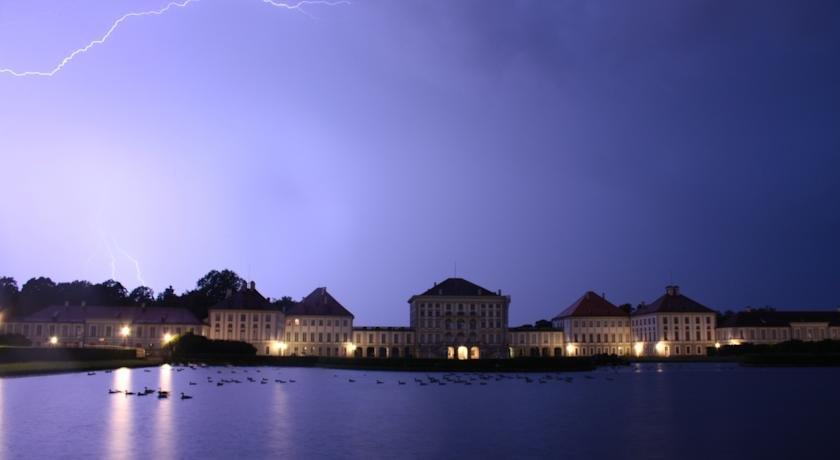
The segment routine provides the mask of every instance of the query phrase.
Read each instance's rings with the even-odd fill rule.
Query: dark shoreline
[[[166,363],[177,365],[195,364],[211,366],[247,366],[302,367],[331,369],[405,372],[512,373],[567,372],[587,372],[602,368],[609,368],[637,363],[663,363],[668,364],[691,363],[732,363],[747,367],[767,368],[772,367],[840,367],[840,355],[778,354],[738,356],[718,356],[669,359],[643,358],[624,359],[599,357],[591,358],[519,358],[499,360],[468,360],[464,361],[431,359],[356,359],[313,357],[219,356],[195,356],[164,359],[157,357],[149,357],[142,359],[119,359],[76,361],[33,361],[0,363],[0,378],[112,370],[123,367],[132,368],[154,367]]]
[[[170,362],[187,362],[214,365],[297,367],[312,367],[334,369],[392,371],[413,372],[579,372],[590,371],[608,363],[589,358],[526,358],[495,360],[491,359],[475,360],[415,359],[372,359],[309,357],[266,357],[262,356],[244,357],[220,356],[190,356],[173,358]],[[609,365],[624,365],[619,361],[610,359]]]
[[[95,361],[35,361],[8,363],[0,363],[0,378],[17,377],[83,372],[114,370],[122,367],[133,368],[153,367],[162,364],[162,360],[154,358],[140,359],[109,360]]]

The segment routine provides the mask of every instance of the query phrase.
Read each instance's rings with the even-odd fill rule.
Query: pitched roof
[[[825,322],[832,326],[840,326],[840,312],[836,311],[780,311],[760,309],[737,312],[735,315],[725,317],[717,327],[789,327],[791,323],[804,322]]]
[[[78,305],[70,306],[50,306],[21,319],[22,322],[49,322],[82,323],[93,320],[110,321],[121,321],[132,324],[187,324],[202,325],[203,323],[195,317],[192,312],[183,308],[178,308],[154,306],[149,307],[131,306],[82,306]]]
[[[487,289],[461,278],[452,277],[447,279],[440,283],[436,283],[433,287],[420,294],[422,296],[441,296],[446,297],[450,296],[479,297],[500,297],[500,294]]]
[[[556,332],[561,331],[564,329],[547,326],[521,325],[523,326],[511,327],[508,328],[508,332]]]
[[[315,288],[315,290],[300,301],[286,309],[286,316],[345,316],[354,317],[354,315],[343,306],[331,295],[327,291],[326,287]]]
[[[642,315],[656,313],[716,313],[715,311],[681,294],[678,286],[667,286],[665,294],[651,303],[641,307],[632,314],[635,315]]]
[[[251,285],[239,290],[235,292],[230,292],[227,297],[209,309],[229,310],[231,309],[238,310],[271,310],[276,309],[270,302],[258,292],[252,282]]]
[[[587,291],[585,294],[555,317],[554,319],[559,319],[567,317],[626,317],[630,315],[614,305],[601,296],[591,291]]]

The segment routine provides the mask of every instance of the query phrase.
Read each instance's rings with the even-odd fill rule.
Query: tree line
[[[206,318],[209,308],[223,300],[229,290],[236,291],[246,287],[246,281],[232,270],[212,270],[198,280],[195,288],[178,294],[171,285],[158,294],[146,286],[140,286],[129,292],[122,284],[114,280],[107,280],[96,284],[82,280],[67,282],[55,282],[47,277],[33,277],[19,287],[17,281],[11,277],[0,277],[0,308],[4,313],[5,318],[26,316],[52,305],[63,305],[66,301],[73,305],[78,305],[84,302],[88,305],[119,306],[149,306],[180,307],[188,309],[200,319]],[[283,310],[294,303],[291,297],[285,296],[271,302],[275,308]]]

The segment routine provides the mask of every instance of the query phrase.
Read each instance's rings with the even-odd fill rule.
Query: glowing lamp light
[[[350,354],[354,353],[357,348],[357,346],[356,345],[352,343],[348,343],[347,345],[347,349]]]
[[[166,344],[170,343],[173,339],[174,338],[171,333],[166,332],[163,337],[163,342]]]
[[[126,337],[130,334],[130,328],[127,326],[123,326],[120,330],[120,332],[121,336]]]
[[[720,349],[721,345],[720,342],[716,342],[714,345],[714,346],[716,349]]]
[[[566,352],[567,356],[572,356],[574,352],[574,346],[571,344],[567,344],[566,348]]]
[[[634,351],[637,357],[642,355],[643,350],[644,346],[642,342],[636,342],[633,346]]]
[[[657,342],[655,346],[655,349],[658,354],[664,354],[665,348],[665,342],[663,341],[659,341],[661,342]]]
[[[53,336],[49,338],[49,343],[52,345],[56,345],[58,342],[58,337],[54,336]]]

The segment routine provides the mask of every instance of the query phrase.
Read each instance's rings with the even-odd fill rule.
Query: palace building
[[[566,355],[571,356],[589,356],[605,354],[620,355],[630,354],[631,343],[630,314],[607,301],[604,295],[598,295],[592,291],[588,291],[553,319],[552,323],[555,328],[564,331]]]
[[[347,357],[353,356],[355,346],[352,341],[354,315],[349,311],[328,292],[326,287],[320,287],[287,309],[285,316],[285,341],[280,344],[280,355],[310,356]]]
[[[233,340],[251,343],[260,355],[374,358],[499,359],[517,357],[545,357],[610,355],[663,358],[705,356],[712,347],[747,343],[772,344],[790,340],[816,341],[828,339],[840,340],[840,311],[798,311],[750,310],[727,316],[717,325],[717,312],[682,294],[676,285],[667,286],[665,294],[631,313],[618,307],[601,295],[588,291],[551,320],[518,327],[509,327],[510,296],[485,288],[462,278],[451,277],[408,299],[409,326],[354,326],[354,315],[322,286],[282,311],[257,291],[254,281],[237,291],[229,291],[224,299],[209,309],[207,320],[201,321],[184,308],[134,306],[130,307],[71,305],[52,306],[20,319],[0,321],[0,333],[22,334],[36,346],[126,346],[149,351],[158,349],[181,334],[192,333],[220,340]]]
[[[511,296],[502,295],[500,290],[495,292],[484,288],[462,278],[449,278],[440,283],[436,283],[423,293],[411,297],[408,301],[410,308],[410,326],[415,332],[417,339],[415,344],[416,356],[420,358],[455,358],[460,359],[503,358],[509,356],[508,337],[508,310]]]
[[[271,303],[256,290],[256,284],[252,281],[243,288],[237,291],[228,291],[226,298],[209,309],[208,315],[210,324],[209,338],[219,340],[232,340],[248,342],[256,348],[259,354],[271,354],[272,347],[281,341],[284,315],[282,311],[273,307]]]
[[[715,331],[718,344],[739,345],[743,343],[766,344],[774,344],[790,340],[812,341],[829,340],[840,340],[840,311],[778,311],[767,309],[753,309],[740,312],[725,318]]]
[[[679,286],[671,285],[666,287],[666,293],[650,304],[644,305],[631,314],[631,328],[634,342],[633,353],[637,356],[653,356],[662,357],[696,355],[706,355],[709,347],[713,347],[715,343],[716,312],[684,295],[680,291]]]
[[[0,324],[0,332],[10,334],[21,334],[31,341],[34,346],[56,346],[79,347],[104,346],[124,346],[151,350],[160,348],[178,335],[185,333],[206,335],[206,326],[189,311],[182,308],[131,306],[116,307],[87,305],[83,301],[81,305],[69,305],[51,306],[20,319]]]

